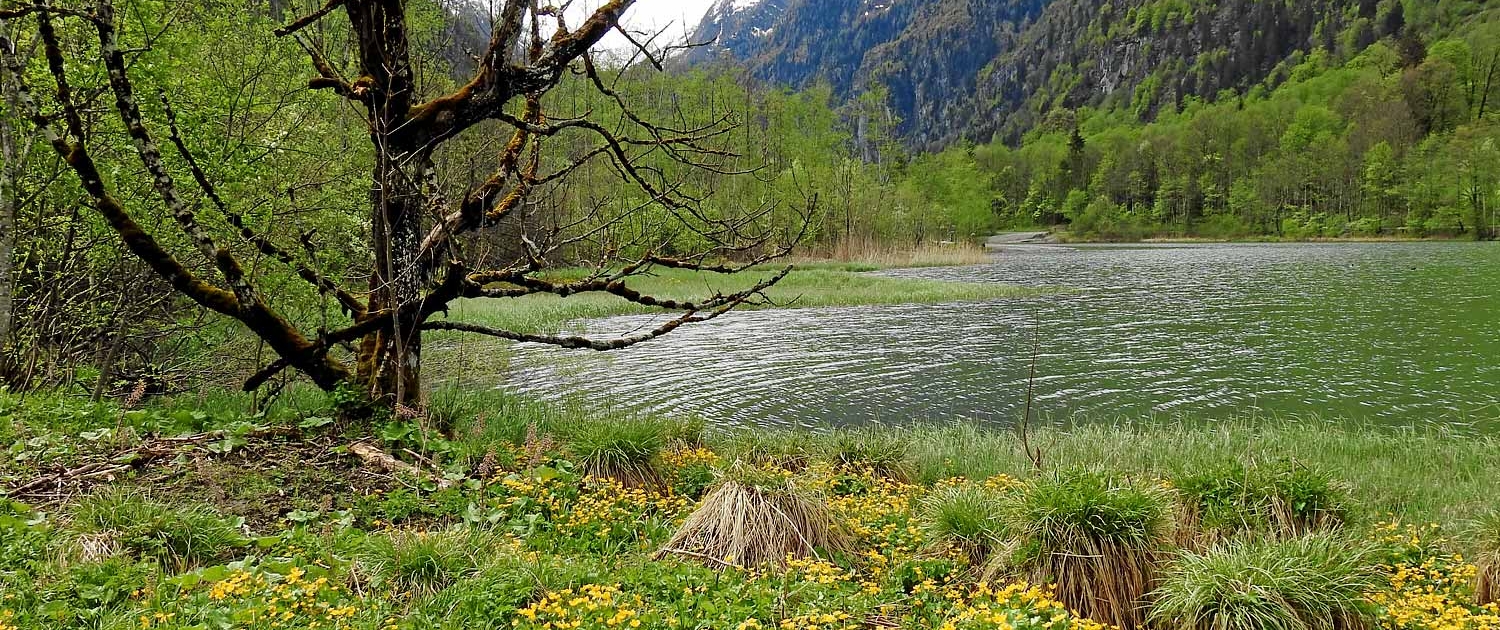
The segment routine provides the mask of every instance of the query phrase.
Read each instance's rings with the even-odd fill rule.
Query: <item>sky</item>
[[[671,27],[661,39],[671,38],[675,43],[685,40],[688,32],[697,25],[714,0],[638,0],[624,16],[623,24],[632,31],[655,31],[664,27]],[[574,0],[569,12],[574,15],[571,23],[576,24],[606,0]],[[613,32],[600,44],[615,51],[630,48],[629,42],[617,32]]]

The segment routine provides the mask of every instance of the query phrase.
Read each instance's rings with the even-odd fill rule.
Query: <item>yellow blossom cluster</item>
[[[583,480],[583,489],[578,497],[556,524],[559,532],[571,534],[590,533],[602,538],[610,536],[616,527],[627,526],[640,515],[650,512],[672,516],[685,512],[692,505],[686,498],[666,492],[626,487],[616,480],[591,477]]]
[[[640,597],[622,595],[619,585],[607,585],[589,584],[577,589],[566,589],[546,593],[539,601],[518,611],[512,624],[514,628],[548,630],[639,628],[642,624],[640,612],[644,605]]]
[[[1493,605],[1480,607],[1474,604],[1469,589],[1478,570],[1461,556],[1443,550],[1444,540],[1437,524],[1413,525],[1393,521],[1377,526],[1376,536],[1383,543],[1399,550],[1397,559],[1386,567],[1390,587],[1368,594],[1367,599],[1378,609],[1378,624],[1380,628],[1392,630],[1500,630],[1500,609]]]
[[[1050,589],[1021,582],[1009,584],[998,590],[993,590],[988,583],[981,582],[971,590],[939,628],[946,630],[1106,630],[1107,626],[1091,620],[1073,616],[1061,602],[1055,599]]]
[[[293,565],[284,576],[264,571],[240,569],[211,585],[208,594],[209,600],[232,607],[235,619],[247,628],[283,628],[336,630],[347,628],[359,609],[352,605],[339,605],[344,593],[324,576],[308,579],[307,569]],[[159,614],[154,618],[142,617],[142,627],[157,625],[170,619]]]
[[[705,447],[699,446],[695,447],[687,447],[669,450],[662,454],[662,461],[669,469],[680,469],[696,465],[713,465],[719,461],[718,455],[713,451]]]
[[[13,610],[5,609],[0,611],[0,630],[18,630],[18,628],[13,622],[15,614]]]

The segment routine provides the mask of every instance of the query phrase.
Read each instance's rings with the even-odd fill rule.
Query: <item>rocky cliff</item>
[[[887,87],[888,104],[902,120],[898,133],[916,148],[938,148],[959,139],[1015,138],[1053,109],[1108,104],[1130,107],[1145,118],[1192,95],[1211,98],[1226,88],[1244,89],[1274,76],[1283,63],[1315,48],[1358,49],[1402,27],[1399,0],[721,0],[708,12],[696,33],[716,43],[693,54],[694,63],[733,61],[758,78],[797,87],[825,81],[841,96],[852,97],[876,83]]]

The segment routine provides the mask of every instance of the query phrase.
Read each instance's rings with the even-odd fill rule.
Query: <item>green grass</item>
[[[1150,615],[1159,626],[1192,630],[1331,630],[1366,627],[1368,613],[1363,604],[1364,594],[1376,587],[1379,574],[1378,564],[1368,546],[1343,537],[1321,534],[1279,541],[1235,540],[1200,553],[1182,552],[1166,569]]]
[[[1341,526],[1347,520],[1349,502],[1346,488],[1326,471],[1290,460],[1274,460],[1247,465],[1239,461],[1229,461],[1206,468],[1188,468],[1172,477],[1173,486],[1178,490],[1182,507],[1182,521],[1204,542],[1248,532],[1273,535],[1285,538]]]
[[[420,597],[430,596],[460,580],[478,575],[485,566],[498,561],[496,539],[480,530],[459,530],[435,532],[397,532],[369,537],[358,559],[360,566],[371,575],[375,586],[387,588],[394,593]]]
[[[118,549],[143,558],[152,558],[180,570],[224,559],[249,543],[239,531],[237,520],[220,516],[211,506],[200,504],[167,504],[153,500],[127,489],[109,488],[78,501],[72,512],[71,530],[76,533],[63,555],[82,560],[94,560],[114,555]]]
[[[659,487],[663,481],[656,468],[656,462],[672,434],[672,426],[662,421],[649,418],[634,417],[608,422],[578,422],[562,427],[566,443],[575,463],[580,464],[586,473],[596,477],[614,479],[629,487]]]
[[[1049,468],[1097,466],[1128,473],[1173,478],[1185,470],[1208,469],[1232,460],[1246,465],[1283,459],[1339,478],[1351,502],[1349,518],[1368,523],[1390,515],[1417,522],[1463,523],[1495,507],[1500,485],[1500,435],[1435,426],[1396,428],[1390,426],[1327,422],[1308,418],[1231,420],[1213,423],[1173,422],[1109,423],[1050,427],[1033,430],[1032,442],[1043,449]],[[1013,432],[961,424],[919,426],[903,432],[910,437],[909,455],[922,482],[957,476],[980,480],[998,474],[1026,476],[1031,468]]]
[[[993,575],[1019,574],[1032,583],[1054,583],[1059,600],[1088,617],[1126,629],[1140,627],[1143,598],[1153,588],[1158,557],[1170,545],[1174,527],[1171,498],[1166,489],[1149,481],[1128,479],[1117,475],[1085,470],[1043,474],[1004,496],[1003,521],[1017,549],[1010,557],[996,556],[988,572]]]
[[[964,484],[936,490],[923,500],[921,514],[929,539],[937,543],[949,545],[965,553],[974,565],[982,564],[993,550],[1005,540],[1001,514],[1002,501],[995,491],[971,484]]]

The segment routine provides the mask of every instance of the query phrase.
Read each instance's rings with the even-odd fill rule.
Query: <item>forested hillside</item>
[[[1135,92],[1136,102],[1106,100],[1097,107],[1037,107],[1038,122],[1016,148],[997,141],[970,152],[990,177],[995,207],[1006,224],[1067,224],[1075,235],[1117,239],[1159,234],[1219,236],[1275,235],[1289,238],[1392,235],[1491,235],[1500,183],[1500,137],[1495,108],[1500,92],[1500,30],[1495,11],[1453,6],[1447,14],[1423,6],[1422,28],[1388,13],[1379,27],[1356,17],[1342,35],[1306,54],[1296,53],[1276,65],[1264,79],[1243,89],[1219,91],[1212,99],[1187,96],[1160,98],[1167,86],[1216,72],[1173,74],[1171,66],[1159,66],[1152,79]],[[1382,29],[1396,33],[1369,42]]]

